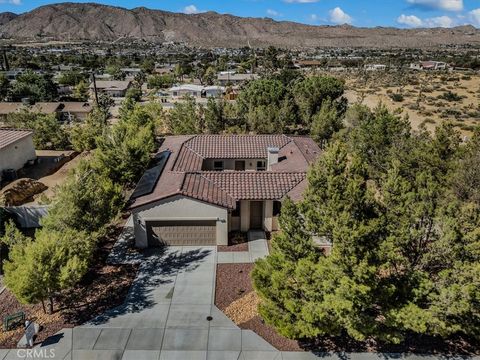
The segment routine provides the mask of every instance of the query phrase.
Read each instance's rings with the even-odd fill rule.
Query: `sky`
[[[153,9],[158,9],[191,14],[209,11],[213,11],[247,17],[268,17],[280,21],[292,21],[315,25],[326,25],[349,24],[361,27],[390,26],[405,28],[426,27],[450,27],[460,25],[470,24],[480,28],[480,0],[228,0],[97,0],[101,3],[129,8],[141,6]],[[29,11],[39,6],[61,1],[43,0],[0,0],[0,11],[11,11],[17,13]]]

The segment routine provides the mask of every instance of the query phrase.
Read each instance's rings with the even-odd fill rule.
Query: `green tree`
[[[282,210],[279,220],[282,232],[274,237],[272,244],[272,250],[269,256],[265,259],[258,260],[252,273],[253,284],[255,289],[263,300],[259,309],[260,313],[267,323],[276,327],[284,336],[293,337],[299,337],[301,333],[298,329],[302,327],[304,323],[302,316],[304,308],[300,285],[296,278],[303,275],[299,272],[306,266],[310,266],[324,255],[314,247],[310,234],[305,230],[304,219],[298,208],[288,197],[282,204]]]
[[[74,88],[73,95],[74,98],[79,101],[87,101],[89,97],[89,89],[88,85],[85,81],[81,80],[82,81],[78,82]]]
[[[311,124],[313,116],[320,111],[323,102],[328,99],[332,101],[339,99],[344,94],[344,82],[338,79],[331,77],[324,77],[314,76],[312,77],[308,77],[303,80],[298,82],[293,85],[292,92],[298,107],[304,125],[308,125]]]
[[[312,121],[311,129],[310,133],[314,140],[319,144],[321,148],[325,148],[326,144],[332,137],[336,133],[343,128],[343,122],[337,111],[337,107],[333,104],[331,100],[327,100],[323,102],[319,112],[314,115]]]
[[[212,134],[219,134],[225,127],[225,121],[224,117],[225,117],[224,113],[225,103],[223,100],[218,100],[211,98],[209,98],[206,106],[204,115],[205,119],[205,129],[207,133]]]
[[[109,95],[106,93],[104,93],[103,92],[99,94],[98,99],[98,104],[96,104],[99,109],[103,112],[106,117],[108,118],[111,107],[113,107],[115,103],[114,99]]]
[[[193,97],[185,97],[182,102],[175,103],[173,108],[169,112],[167,118],[167,127],[170,133],[177,135],[188,134],[197,134],[203,132],[202,117],[195,100]]]
[[[97,139],[97,148],[94,159],[94,167],[103,173],[117,184],[128,185],[132,186],[136,182],[146,169],[150,162],[150,155],[153,151],[155,147],[154,125],[141,126],[126,119],[122,119],[120,122],[107,130],[102,137]]]
[[[173,75],[169,74],[166,74],[162,75],[153,75],[148,77],[147,81],[147,85],[149,89],[163,89],[171,87],[175,83],[175,79]]]
[[[6,74],[1,73],[0,76],[0,98],[3,102],[7,96],[10,84],[9,80],[8,79],[5,75]]]
[[[31,100],[36,102],[41,101],[54,101],[58,96],[57,86],[53,81],[51,76],[46,74],[42,75],[36,73],[30,70],[18,76],[14,84],[10,88],[8,94],[9,101],[20,101],[24,98],[30,98]]]
[[[30,241],[13,245],[10,250],[9,259],[4,265],[5,271],[4,280],[6,287],[10,289],[19,301],[26,304],[33,304],[49,300],[49,312],[54,313],[54,298],[60,291],[69,288],[79,281],[88,269],[88,263],[94,243],[86,234],[69,229],[62,231],[56,231],[38,230],[34,241]]]
[[[203,76],[203,82],[207,85],[213,85],[215,82],[217,78],[217,72],[215,68],[216,67],[209,66],[206,70],[204,75]]]
[[[155,62],[154,60],[150,58],[146,58],[142,63],[140,67],[144,73],[150,74],[154,71],[155,67]]]
[[[100,110],[95,106],[92,111],[87,115],[86,119],[83,123],[74,125],[70,130],[70,139],[74,150],[80,152],[92,150],[96,148],[96,140],[103,134],[107,127],[107,120],[103,111]]]
[[[98,170],[94,168],[90,162],[82,161],[68,177],[66,182],[57,189],[53,201],[50,205],[48,215],[42,219],[42,225],[45,229],[63,231],[67,229],[73,229],[79,231],[85,231],[89,233],[100,231],[112,219],[117,215],[123,204],[122,188]]]
[[[61,74],[58,79],[58,83],[63,85],[72,86],[76,86],[81,82],[85,82],[85,75],[80,72],[81,71],[75,70],[70,70],[62,73]]]
[[[121,69],[120,65],[116,64],[110,64],[112,65],[108,65],[105,70],[107,74],[111,75],[112,76],[114,80],[124,80],[125,78],[125,74]]]
[[[30,129],[34,131],[33,137],[35,148],[41,150],[64,150],[69,148],[70,144],[67,133],[64,126],[61,125],[54,114],[48,115],[41,114],[29,111],[20,111],[22,112],[8,114],[5,119],[5,123],[8,127]]]
[[[296,124],[296,109],[294,103],[290,98],[287,90],[283,84],[278,80],[268,79],[261,79],[249,83],[246,87],[239,95],[237,102],[238,110],[238,114],[244,118],[249,130],[259,133],[280,133],[284,131],[287,125],[291,125]]]
[[[458,135],[449,124],[439,127],[433,136],[425,132],[411,133],[407,122],[381,108],[366,116],[362,115],[357,127],[344,134],[327,147],[323,155],[308,173],[308,188],[300,208],[302,223],[294,222],[298,232],[314,235],[333,245],[330,255],[308,261],[300,260],[288,278],[276,281],[277,270],[265,266],[277,256],[275,252],[258,264],[254,274],[260,274],[259,280],[254,276],[256,287],[264,302],[260,308],[263,318],[287,337],[314,339],[319,336],[346,334],[356,340],[372,340],[399,343],[412,334],[445,337],[461,334],[480,339],[480,317],[477,310],[480,288],[479,262],[480,258],[480,205],[471,197],[458,190],[458,182],[462,182],[463,163],[477,146],[475,138],[463,148],[459,146]],[[280,271],[288,271],[292,265],[275,262]],[[281,224],[287,234],[290,224],[284,219]],[[308,249],[312,257],[317,253]],[[270,270],[272,279],[265,274]]]

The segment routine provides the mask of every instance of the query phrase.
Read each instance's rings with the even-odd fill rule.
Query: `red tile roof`
[[[7,147],[12,144],[25,138],[32,135],[34,131],[28,130],[13,129],[7,128],[0,128],[0,149],[6,148]]]
[[[174,136],[166,138],[159,151],[170,151],[171,155],[161,176],[154,190],[151,194],[134,199],[131,208],[142,206],[176,195],[183,195],[234,210],[236,201],[243,200],[280,200],[286,196],[291,196],[295,201],[300,199],[306,186],[306,174],[308,166],[320,155],[320,149],[310,137],[275,135],[199,135],[197,136]],[[279,162],[272,166],[272,171],[201,171],[204,159],[267,159],[267,147],[279,147]]]
[[[244,159],[267,158],[267,147],[276,147],[281,148],[291,141],[287,136],[283,135],[200,135],[194,137],[185,143],[184,146],[190,149],[197,154],[204,158],[215,159]]]
[[[209,172],[203,172],[202,175],[224,190],[234,198],[238,200],[280,200],[293,188],[299,184],[305,177],[306,173],[263,172],[249,171],[228,171],[224,172],[218,171],[213,171]]]

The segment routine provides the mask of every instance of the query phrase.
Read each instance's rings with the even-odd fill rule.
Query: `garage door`
[[[151,222],[147,223],[148,242],[150,247],[156,247],[168,245],[173,246],[211,246],[216,245],[216,221],[159,221],[157,222]]]

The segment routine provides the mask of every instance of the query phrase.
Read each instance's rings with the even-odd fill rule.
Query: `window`
[[[265,171],[266,169],[266,161],[264,160],[261,160],[257,161],[257,170],[260,171]]]
[[[235,161],[235,170],[238,171],[244,171],[245,169],[245,161]]]
[[[279,201],[274,201],[273,204],[273,216],[276,217],[280,215],[281,211],[281,202]]]
[[[214,161],[214,166],[213,166],[215,171],[223,171],[224,169],[224,162],[222,161]]]
[[[234,217],[240,217],[240,202],[238,201],[237,200],[236,205],[235,209],[232,212],[231,216]]]

